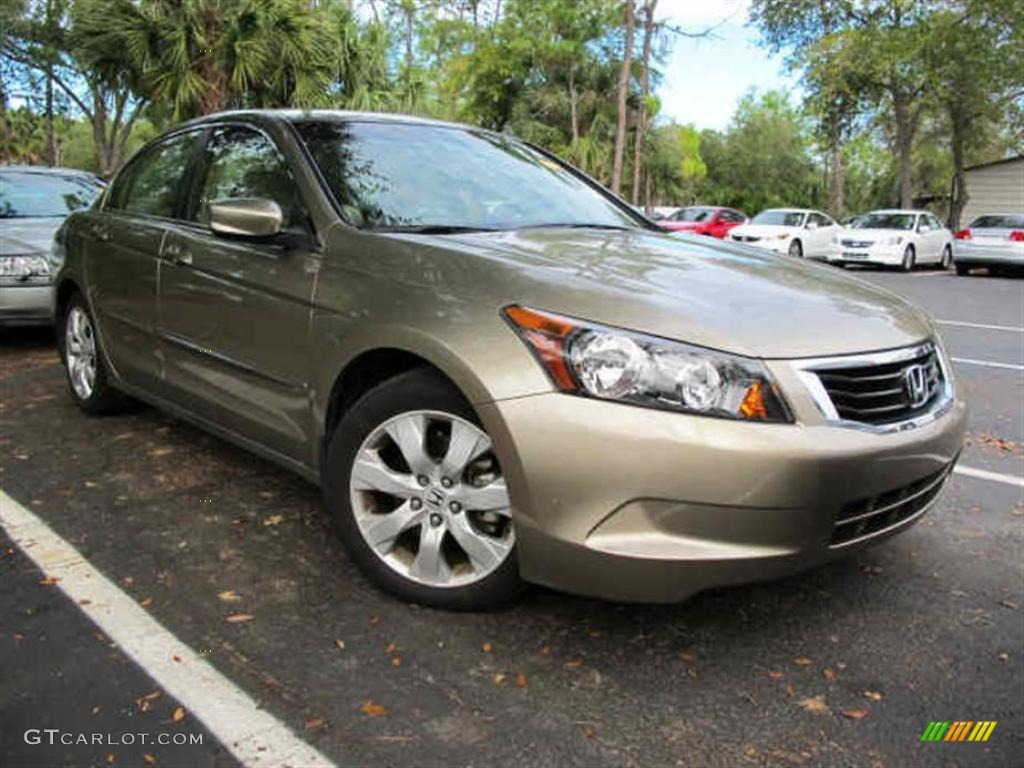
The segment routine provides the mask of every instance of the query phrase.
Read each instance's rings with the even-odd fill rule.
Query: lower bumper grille
[[[874,496],[861,499],[845,504],[836,518],[829,547],[842,547],[882,533],[911,519],[921,513],[935,499],[952,469],[952,465],[903,487]]]

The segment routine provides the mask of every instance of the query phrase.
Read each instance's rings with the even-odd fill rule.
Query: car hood
[[[877,241],[886,238],[901,237],[905,240],[909,238],[913,233],[912,231],[887,229],[859,229],[847,229],[843,231],[842,237],[845,239],[871,241]]]
[[[392,264],[402,264],[402,274],[393,277],[434,284],[438,292],[487,299],[502,307],[513,303],[745,355],[766,358],[796,358],[880,350],[913,344],[933,335],[931,322],[923,311],[894,294],[830,267],[764,253],[746,246],[700,241],[640,230],[626,231],[538,229],[448,236],[393,235],[410,249]]]
[[[669,222],[661,222],[663,227],[676,231],[697,229],[706,225],[706,222],[696,222],[692,221],[682,222],[673,221]]]
[[[735,227],[730,230],[730,235],[740,235],[762,237],[771,237],[786,233],[790,233],[798,228],[780,225],[767,225],[745,224]]]
[[[53,238],[55,233],[63,221],[63,217],[41,217],[37,218],[11,218],[3,219],[0,228],[0,255],[21,255],[29,253],[49,254]]]

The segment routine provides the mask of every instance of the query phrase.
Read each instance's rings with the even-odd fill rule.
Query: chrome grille
[[[951,469],[952,465],[903,487],[874,496],[861,499],[845,504],[836,518],[829,547],[842,547],[883,533],[921,514],[940,492]]]
[[[873,245],[873,241],[867,240],[862,240],[844,239],[840,241],[843,246],[853,248],[868,248]]]
[[[733,235],[732,239],[739,242],[758,242],[761,238],[757,236],[739,235]]]
[[[944,375],[934,345],[928,344],[919,348],[914,355],[902,360],[881,363],[844,366],[834,365],[814,371],[840,419],[877,425],[883,425],[912,418],[929,410],[944,390]]]

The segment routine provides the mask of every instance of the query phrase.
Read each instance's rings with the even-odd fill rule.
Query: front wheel
[[[793,240],[789,246],[788,251],[789,255],[795,258],[803,258],[803,251],[801,242],[798,240]]]
[[[908,245],[904,252],[901,264],[901,270],[904,272],[910,272],[914,270],[916,261],[915,252],[913,246]]]
[[[443,376],[429,369],[416,369],[384,382],[360,398],[345,415],[332,437],[322,473],[326,502],[352,560],[381,588],[403,599],[446,609],[469,610],[493,607],[511,599],[522,589],[515,552],[515,536],[508,490],[491,441],[471,406]]]

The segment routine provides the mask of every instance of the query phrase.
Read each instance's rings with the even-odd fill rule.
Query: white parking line
[[[1024,333],[1024,327],[1009,326],[988,324],[983,324],[960,321],[944,320],[939,319],[935,321],[940,324],[954,326],[981,329]]]
[[[953,473],[985,480],[1002,483],[1024,488],[1024,477],[1000,473],[959,465],[954,468]]]
[[[963,364],[973,365],[996,368],[1024,371],[1024,365],[981,360],[966,358],[952,357],[951,359],[955,362]]]
[[[180,701],[192,717],[196,718],[245,766],[334,766],[333,762],[292,733],[287,726],[262,709],[251,697],[232,683],[152,617],[131,598],[86,561],[80,553],[39,518],[0,490],[0,524],[19,548],[49,576],[60,578],[56,586],[134,661],[170,695]]]

